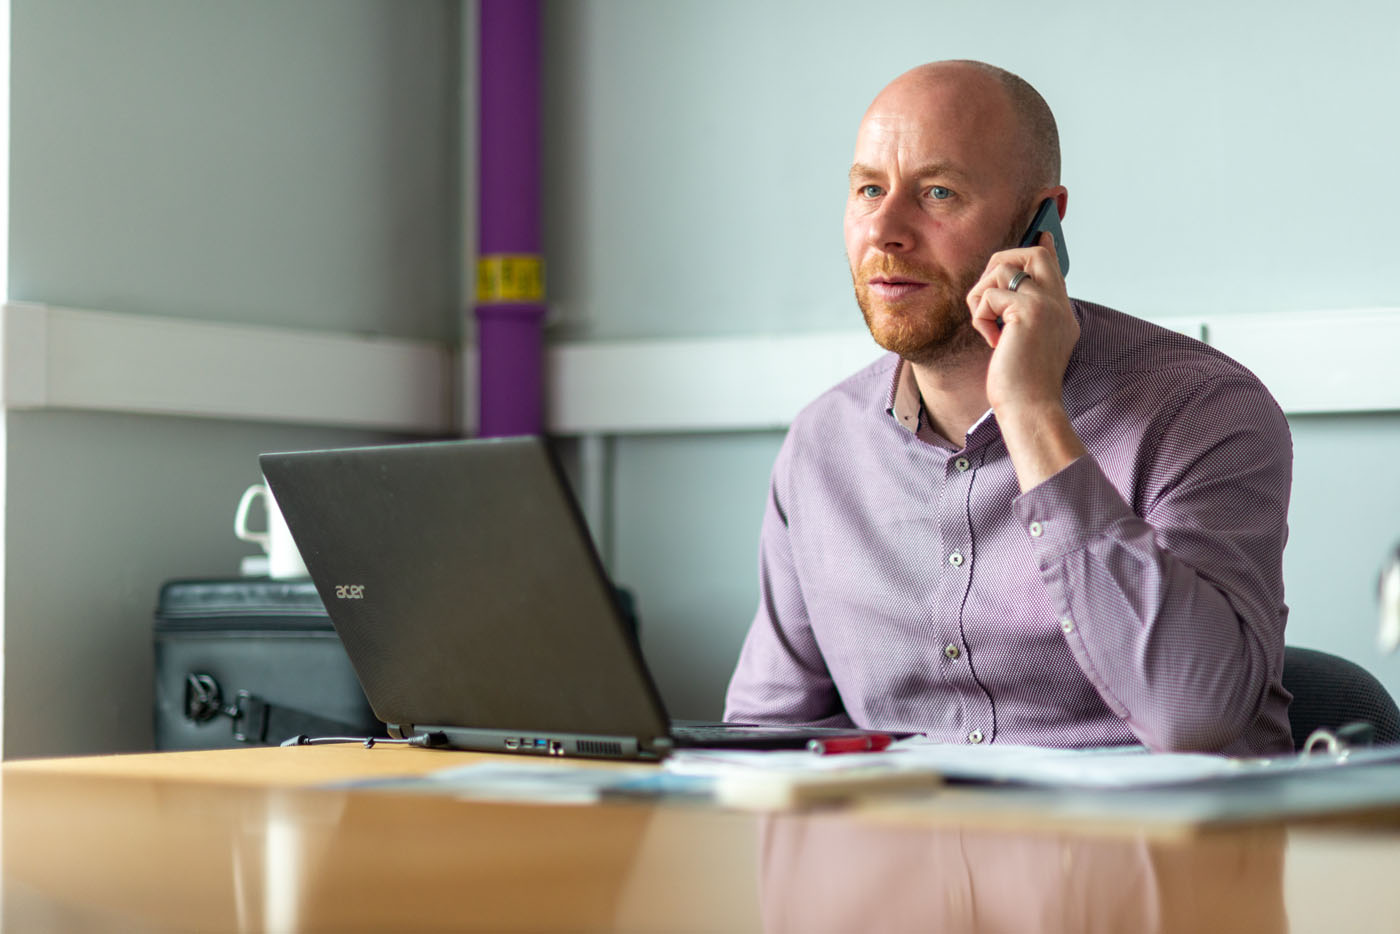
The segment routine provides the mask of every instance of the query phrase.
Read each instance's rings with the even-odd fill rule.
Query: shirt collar
[[[919,428],[922,405],[920,392],[914,377],[912,368],[903,358],[897,358],[886,410],[901,426],[911,433],[917,434]]]
[[[909,432],[926,440],[935,436],[930,429],[927,435],[923,434],[922,414],[923,410],[921,395],[912,368],[905,359],[898,358],[896,364],[885,411],[902,427]],[[989,409],[968,430],[968,437],[993,419],[993,410]]]

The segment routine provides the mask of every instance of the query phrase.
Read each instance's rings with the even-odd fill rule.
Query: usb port
[[[538,738],[534,740],[534,747],[542,749],[546,748],[547,744],[546,740],[542,738]]]
[[[516,738],[506,738],[504,741],[505,748],[513,750],[519,748],[521,742]]]

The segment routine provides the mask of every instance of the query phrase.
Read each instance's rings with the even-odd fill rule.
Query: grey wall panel
[[[1376,641],[1379,617],[1378,582],[1382,562],[1400,542],[1400,413],[1345,416],[1300,416],[1290,419],[1295,451],[1293,498],[1290,511],[1290,540],[1285,553],[1286,598],[1290,606],[1288,642],[1335,652],[1356,661],[1381,679],[1393,696],[1400,698],[1400,656],[1380,654]]]
[[[695,436],[657,436],[620,439],[615,445],[614,575],[619,584],[635,590],[643,648],[672,716],[689,718],[718,718],[722,713],[724,691],[756,605],[758,534],[767,492],[768,476],[782,436],[776,432]]]
[[[10,298],[74,307],[420,337],[453,335],[458,291],[459,4],[448,0],[396,3],[379,0],[241,0],[235,3],[180,0],[17,0],[12,5]]]

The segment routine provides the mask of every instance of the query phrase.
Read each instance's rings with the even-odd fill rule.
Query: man
[[[1112,310],[1068,297],[1049,233],[1025,249],[1016,245],[1043,199],[1065,212],[1055,120],[1039,95],[1023,80],[980,62],[939,62],[904,73],[876,97],[859,127],[845,215],[845,241],[857,298],[873,337],[892,353],[825,393],[795,419],[774,468],[761,539],[760,604],[729,689],[725,718],[919,731],[946,742],[995,742],[1077,747],[1141,743],[1155,750],[1269,754],[1291,751],[1287,695],[1280,683],[1285,620],[1281,563],[1291,471],[1291,444],[1286,420],[1269,394],[1247,370],[1203,344]],[[1143,286],[1171,270],[1153,269],[1145,253]]]

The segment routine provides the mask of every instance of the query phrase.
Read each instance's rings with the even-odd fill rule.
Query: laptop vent
[[[577,751],[582,754],[622,756],[622,743],[615,742],[584,740],[578,740],[576,744]]]

